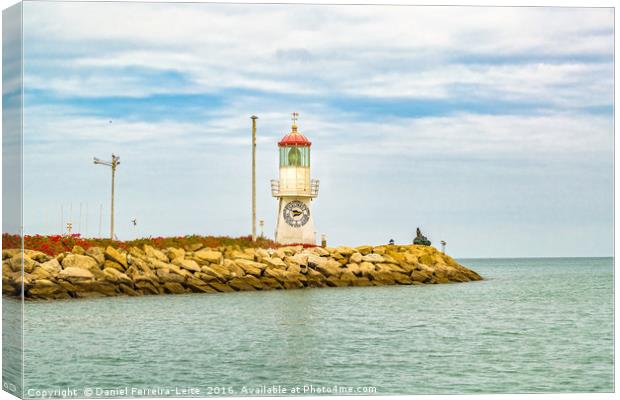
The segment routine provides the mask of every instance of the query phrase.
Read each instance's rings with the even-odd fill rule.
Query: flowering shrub
[[[110,246],[126,249],[133,246],[141,247],[146,244],[159,249],[170,247],[181,248],[198,243],[206,247],[235,246],[242,248],[252,247],[271,248],[279,247],[277,243],[269,239],[259,237],[256,242],[252,242],[251,236],[246,236],[235,238],[224,236],[200,236],[196,235],[173,237],[154,237],[144,238],[128,241],[115,241],[108,239],[94,239],[82,238],[78,233],[64,236],[58,235],[44,236],[40,235],[24,236],[24,248],[43,252],[52,256],[72,250],[74,246],[79,246],[85,249],[92,247],[105,247]],[[19,235],[2,234],[2,249],[22,247]]]
[[[295,243],[293,244],[289,244],[286,246],[302,246],[304,248],[309,248],[320,247],[314,244],[300,243]]]

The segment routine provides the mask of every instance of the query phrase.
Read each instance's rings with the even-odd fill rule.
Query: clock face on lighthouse
[[[308,221],[310,216],[310,211],[308,207],[303,202],[295,200],[297,201],[292,201],[286,204],[283,211],[283,215],[285,222],[289,225],[293,227],[301,227],[305,225]]]

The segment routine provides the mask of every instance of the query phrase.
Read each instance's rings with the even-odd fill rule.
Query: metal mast
[[[107,166],[111,167],[112,173],[111,198],[111,211],[110,234],[110,239],[114,241],[114,210],[115,178],[115,174],[116,168],[120,163],[120,157],[116,156],[117,155],[112,154],[112,161],[104,161],[94,157],[94,164],[98,164]]]

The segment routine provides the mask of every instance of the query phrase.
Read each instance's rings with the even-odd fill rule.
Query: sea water
[[[108,298],[83,300],[25,302],[24,314],[24,386],[26,397],[74,395],[86,397],[332,394],[407,394],[533,392],[613,392],[613,258],[556,259],[479,259],[459,260],[486,278],[480,282],[434,285],[307,289],[301,290]],[[5,366],[5,377],[12,373]]]

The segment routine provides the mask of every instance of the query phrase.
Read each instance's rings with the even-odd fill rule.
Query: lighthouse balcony
[[[318,196],[319,184],[319,180],[315,179],[310,179],[310,185],[306,184],[308,183],[301,182],[293,184],[288,183],[282,186],[280,180],[271,180],[271,186],[272,196],[275,197],[294,196],[299,197],[309,197],[314,198]]]

